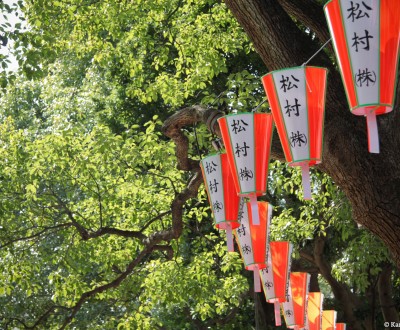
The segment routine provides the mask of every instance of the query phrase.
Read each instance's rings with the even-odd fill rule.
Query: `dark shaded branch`
[[[130,275],[135,267],[147,256],[154,250],[155,246],[149,246],[145,247],[135,259],[131,261],[123,272],[117,277],[112,281],[104,285],[99,286],[92,290],[83,293],[75,305],[71,308],[71,312],[69,316],[65,319],[63,324],[60,329],[65,329],[67,325],[71,322],[84,303],[86,301],[93,296],[97,294],[105,291],[109,289],[115,288],[120,285],[123,280],[129,275]]]
[[[393,265],[389,264],[383,265],[381,273],[379,274],[378,283],[379,298],[382,312],[385,321],[390,322],[400,322],[399,318],[399,314],[396,308],[396,304],[393,298],[392,285],[392,279]]]
[[[70,221],[69,223],[65,223],[53,226],[45,227],[40,231],[28,236],[16,238],[7,242],[7,243],[0,245],[0,249],[10,245],[16,242],[21,241],[25,241],[30,240],[34,238],[36,238],[49,231],[50,230],[58,229],[68,227],[74,226],[73,225]]]

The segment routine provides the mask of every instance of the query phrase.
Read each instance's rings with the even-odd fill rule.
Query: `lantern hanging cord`
[[[251,110],[251,112],[256,112],[267,100],[268,99],[264,99],[263,101],[259,103],[256,107]]]
[[[331,38],[329,38],[313,55],[305,62],[301,65],[304,66],[310,62],[318,53],[324,49],[327,44],[331,41]]]
[[[202,159],[202,155],[201,153],[198,139],[197,132],[195,124],[193,124],[193,126],[195,138],[197,148],[198,154],[200,158],[201,159]]]

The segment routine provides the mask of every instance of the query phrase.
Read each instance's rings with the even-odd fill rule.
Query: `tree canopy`
[[[3,329],[178,329],[228,329],[273,328],[273,313],[261,294],[252,294],[252,278],[244,269],[239,253],[226,253],[224,233],[214,228],[198,161],[213,149],[211,143],[220,133],[215,119],[231,111],[269,111],[260,79],[267,71],[305,63],[329,37],[322,7],[325,1],[200,0],[117,1],[113,0],[28,1],[0,4],[4,19],[0,26],[1,46],[13,42],[13,52],[19,65],[18,71],[7,71],[8,58],[1,55],[0,136],[0,324]],[[329,68],[323,163],[312,171],[313,201],[302,201],[300,172],[285,165],[278,137],[274,136],[266,199],[274,205],[272,240],[291,240],[295,246],[293,270],[306,271],[312,275],[312,289],[325,292],[327,306],[338,310],[338,319],[349,324],[353,329],[380,329],[384,321],[398,321],[400,252],[398,243],[400,221],[398,148],[400,136],[396,129],[398,109],[380,119],[381,155],[369,155],[366,146],[365,122],[348,113],[343,89],[331,46],[327,46],[311,63]],[[21,22],[10,24],[10,14],[20,18]]]

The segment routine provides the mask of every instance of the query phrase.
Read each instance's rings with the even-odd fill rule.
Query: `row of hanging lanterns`
[[[290,272],[292,248],[291,242],[269,242],[269,234],[273,208],[269,203],[258,201],[258,197],[266,194],[270,152],[274,122],[276,127],[288,165],[301,167],[304,199],[311,199],[309,168],[321,162],[322,152],[327,69],[305,65],[271,72],[262,77],[262,82],[273,114],[257,113],[234,113],[218,119],[225,152],[219,151],[204,158],[200,163],[209,200],[216,227],[226,231],[228,251],[234,251],[234,236],[246,269],[254,273],[254,290],[260,293],[262,288],[267,302],[274,304],[276,326],[281,325],[281,310],[288,328],[316,330],[345,330],[345,323],[336,323],[336,311],[322,310],[323,294],[316,292],[308,292],[310,275],[306,273]],[[400,0],[365,0],[361,1],[331,0],[324,8],[334,45],[350,108],[354,114],[367,116],[369,152],[379,152],[376,116],[393,110],[400,34]]]

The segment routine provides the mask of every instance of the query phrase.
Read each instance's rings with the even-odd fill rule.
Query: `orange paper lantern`
[[[243,197],[249,197],[252,205],[253,218],[254,224],[258,225],[257,197],[266,193],[268,168],[273,126],[272,116],[270,114],[254,113],[242,113],[236,114],[228,115],[218,119],[222,137],[226,150],[233,175],[237,193]]]
[[[336,330],[346,330],[346,323],[336,323]]]
[[[260,283],[259,270],[266,267],[267,253],[267,248],[269,237],[269,231],[273,207],[266,202],[258,202],[259,220],[259,225],[254,225],[252,220],[251,203],[245,203],[239,216],[241,226],[236,229],[235,234],[245,266],[246,270],[252,270],[254,275],[254,286],[255,292],[260,292],[261,288]]]
[[[289,328],[297,329],[304,328],[307,322],[307,300],[310,277],[309,273],[295,272],[290,273],[290,282],[289,301],[282,303],[286,325]]]
[[[280,303],[286,302],[288,295],[290,271],[291,264],[292,244],[286,241],[281,242],[270,242],[267,254],[267,268],[262,269],[260,272],[263,289],[266,299],[268,303],[274,303],[275,317],[275,321],[277,326],[281,325],[280,308]]]
[[[324,330],[335,330],[336,328],[336,318],[337,312],[333,310],[324,310],[322,314],[322,325],[321,329]]]
[[[322,154],[322,143],[327,70],[323,68],[304,66],[272,71],[264,76],[262,80],[285,155],[286,160],[290,166],[301,166],[302,170],[304,197],[306,199],[311,199],[311,194],[309,172],[309,167],[321,162]]]
[[[395,97],[395,92],[399,51],[400,29],[400,1],[396,0],[331,0],[324,8],[345,88],[350,109],[353,114],[366,116],[368,131],[368,146],[370,152],[379,153],[379,142],[376,116],[392,111]]]
[[[233,178],[226,154],[217,153],[205,157],[200,163],[212,213],[216,223],[216,227],[221,230],[226,230],[228,251],[234,251],[232,229],[239,227],[238,217],[239,209],[239,198],[237,195],[234,185]]]
[[[320,292],[310,292],[308,298],[307,310],[308,330],[321,330],[321,326],[323,299],[323,294]]]

